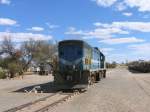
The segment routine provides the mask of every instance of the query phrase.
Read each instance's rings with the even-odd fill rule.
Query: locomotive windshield
[[[69,61],[73,61],[77,59],[81,58],[82,54],[82,50],[81,46],[77,45],[62,45],[59,49],[59,57]]]

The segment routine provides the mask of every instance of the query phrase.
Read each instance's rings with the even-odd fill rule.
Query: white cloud
[[[81,30],[76,30],[76,28],[74,27],[69,27],[67,32],[65,32],[65,34],[70,35],[85,36],[86,34],[87,33]]]
[[[0,18],[0,25],[5,25],[12,26],[17,24],[18,23],[14,20],[7,18]]]
[[[8,5],[12,2],[9,0],[0,0],[0,4],[4,4]]]
[[[125,16],[132,16],[133,14],[129,12],[128,12],[121,13]]]
[[[59,26],[60,25],[49,24],[51,23],[46,23],[46,24],[49,28],[50,29],[58,28]]]
[[[90,32],[88,33],[92,36],[99,37],[104,36],[108,35],[108,37],[111,37],[112,34],[128,34],[128,32],[124,31],[119,28],[111,27],[113,28],[97,28]],[[104,38],[105,37],[103,37],[103,38]]]
[[[24,33],[20,32],[18,33],[4,32],[0,32],[0,41],[4,41],[2,40],[6,37],[10,37],[11,38],[13,42],[19,42],[28,41],[29,39],[40,40],[51,40],[52,38],[52,36],[50,35],[39,34],[29,33]]]
[[[110,52],[116,50],[113,48],[100,48],[100,52],[101,51],[106,55],[108,55]]]
[[[134,53],[140,54],[144,54],[144,55],[148,53],[150,56],[150,43],[144,43],[140,44],[136,44],[128,46],[128,47],[134,51]]]
[[[128,55],[120,53],[113,53],[106,55],[106,61],[109,62],[114,62],[115,61],[121,63],[126,61],[124,60],[128,60]]]
[[[118,11],[122,11],[125,10],[130,7],[131,8],[136,8],[139,10],[137,11],[144,12],[148,11],[149,13],[150,9],[150,0],[121,0],[123,1],[117,0],[91,0],[96,2],[98,6],[108,7],[112,6],[112,5],[116,7]]]
[[[114,4],[117,0],[91,0],[96,2],[98,6],[108,7]]]
[[[109,24],[105,24],[100,22],[96,22],[92,24],[97,27],[109,27],[110,25]]]
[[[32,31],[38,31],[36,32],[42,31],[45,29],[41,27],[34,27],[26,29]]]
[[[112,28],[114,27],[110,28],[97,28],[93,30],[89,31],[77,30],[73,27],[69,28],[69,31],[65,32],[65,34],[74,35],[82,37],[84,39],[92,39],[92,38],[107,39],[113,37],[113,34],[128,34],[128,32],[126,31],[124,31],[119,28],[114,28],[116,27]]]
[[[142,32],[150,32],[150,22],[113,22],[112,25],[112,27],[116,27],[123,28],[129,30],[134,30]]]
[[[132,22],[125,21],[119,22],[113,22],[109,24],[107,23],[103,23],[97,22],[93,24],[94,26],[95,24],[96,28],[91,30],[76,30],[76,28],[72,27],[70,27],[68,31],[64,34],[73,35],[77,38],[88,39],[95,39],[93,38],[99,39],[98,41],[102,43],[109,44],[121,44],[134,43],[138,43],[143,42],[146,40],[139,38],[137,38],[133,36],[129,37],[131,36],[126,37],[124,36],[130,34],[131,31],[145,32],[150,33],[150,22],[136,22],[132,21]],[[123,35],[123,37],[122,38],[118,38],[118,35]]]
[[[150,32],[150,22],[138,22],[130,21],[132,22],[124,21],[122,21],[118,22],[112,22],[111,24],[101,23],[100,22],[98,23],[99,22],[93,24],[99,27],[103,27],[107,29],[108,28],[117,28],[122,30],[123,31],[133,30],[143,32]]]
[[[101,48],[99,49],[105,52],[109,52],[114,50],[114,48]]]
[[[127,7],[125,3],[124,2],[120,2],[116,4],[116,7],[118,11],[122,11],[127,9]]]
[[[130,43],[136,43],[143,42],[146,40],[136,38],[134,37],[127,37],[125,38],[115,38],[107,39],[99,41],[99,42],[107,44],[117,44]]]
[[[99,22],[95,22],[93,25],[98,27],[102,25],[103,24]]]
[[[127,6],[132,7],[130,8],[137,7],[139,11],[143,12],[148,11],[150,11],[150,0],[124,0]]]

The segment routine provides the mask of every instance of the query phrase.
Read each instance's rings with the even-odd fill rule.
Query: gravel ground
[[[100,82],[93,85],[84,93],[81,94],[73,97],[67,101],[60,104],[55,107],[51,108],[50,112],[150,112],[150,74],[148,74],[130,73],[126,68],[116,68],[118,69],[113,69],[108,71],[107,74],[107,78],[100,81]],[[29,102],[43,97],[49,95],[53,93],[51,90],[51,81],[53,80],[52,76],[45,76],[31,75],[29,76],[25,76],[24,79],[2,80],[0,80],[0,112]],[[37,94],[33,93],[23,93],[21,88],[25,89],[29,89],[33,87],[32,85],[36,85],[37,84],[42,84],[41,86],[43,89],[45,93],[39,93]],[[15,91],[18,90],[17,92],[12,92]]]
[[[32,74],[34,75],[27,75],[23,77],[23,80],[22,78],[10,79],[0,79],[0,86],[1,84],[0,89],[0,91],[6,91],[10,92],[21,88],[29,86],[38,84],[43,83],[49,82],[53,80],[53,78],[50,74],[50,76],[44,76],[36,75]]]
[[[101,82],[94,85],[89,88],[88,91],[78,96],[73,97],[73,98],[66,102],[57,106],[50,110],[50,111],[55,112],[150,112],[150,74],[134,74],[129,72],[124,68],[117,68],[119,69],[110,70],[107,74],[107,78],[101,81]]]
[[[32,93],[24,93],[23,90],[25,89],[29,90],[33,88],[34,86],[35,85],[44,84],[40,87],[46,87],[50,90],[50,86],[51,82],[49,82],[53,80],[52,76],[45,76],[33,75],[29,75],[27,76],[26,76],[22,79],[15,79],[7,80],[9,79],[1,80],[0,81],[0,86],[1,84],[0,89],[0,112],[7,110],[11,108],[16,107],[20,105],[25,104],[29,102],[34,101],[38,99],[46,96],[52,94],[52,92],[51,91],[45,91],[48,93],[36,93],[38,94]],[[17,90],[18,90],[17,92],[13,92]]]

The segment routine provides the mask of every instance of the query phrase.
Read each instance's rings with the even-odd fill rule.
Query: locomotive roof
[[[88,43],[82,40],[62,40],[64,41],[60,41],[59,44],[72,43],[76,43],[83,44],[85,46],[92,48]]]
[[[93,49],[101,53],[101,55],[103,55],[104,57],[104,55],[98,47],[93,47]]]
[[[83,40],[63,40],[58,43],[60,43],[73,42],[83,42]]]
[[[82,44],[86,47],[91,48],[89,49],[94,49],[101,53],[101,55],[105,56],[104,55],[99,49],[100,48],[95,47],[91,47],[88,43],[82,40],[62,40],[64,41],[60,41],[59,44],[60,45],[70,43],[77,43]]]

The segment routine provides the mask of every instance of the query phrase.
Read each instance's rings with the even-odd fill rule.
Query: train
[[[104,54],[96,47],[92,47],[86,42],[82,40],[63,40],[58,43],[58,69],[56,73],[54,75],[54,82],[57,86],[58,88],[63,89],[84,89],[96,82],[100,81],[101,79],[106,77],[106,62]]]

